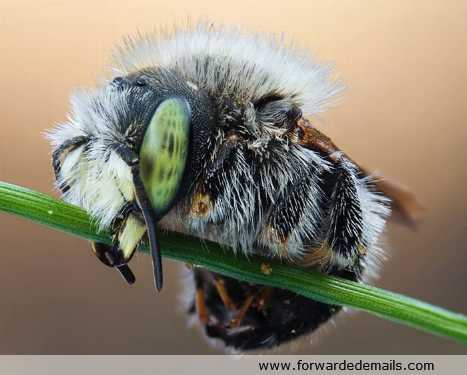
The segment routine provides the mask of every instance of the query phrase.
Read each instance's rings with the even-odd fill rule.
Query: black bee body
[[[137,42],[129,41],[117,57],[117,63],[123,75],[112,79],[109,84],[93,92],[86,92],[73,96],[71,118],[49,134],[55,151],[53,156],[58,185],[67,201],[82,206],[105,228],[110,228],[114,234],[114,246],[94,246],[97,256],[107,265],[117,267],[128,282],[135,280],[127,264],[141,240],[148,238],[152,252],[157,288],[162,287],[162,271],[155,227],[186,233],[217,242],[237,252],[261,255],[358,281],[374,272],[379,252],[379,239],[389,212],[387,199],[377,192],[371,179],[352,161],[312,126],[306,118],[322,111],[341,89],[340,83],[334,80],[329,67],[313,63],[306,57],[274,41],[232,30],[201,27],[191,31],[183,30],[165,39],[144,38]],[[188,309],[195,314],[207,337],[220,339],[226,347],[245,350],[276,346],[313,331],[333,316],[340,308],[316,302],[286,291],[247,284],[196,268],[187,288]]]

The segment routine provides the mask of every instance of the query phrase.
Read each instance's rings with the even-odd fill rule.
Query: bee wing
[[[374,180],[376,189],[382,193],[391,200],[392,211],[393,213],[392,218],[399,223],[415,228],[421,219],[423,208],[417,200],[414,194],[406,187],[377,173],[372,172],[361,166],[344,153],[335,145],[331,139],[317,129],[306,119],[302,117],[297,121],[297,125],[300,130],[298,143],[305,147],[323,154],[332,162],[336,162],[338,157],[343,155],[357,167],[362,175],[367,176],[371,176]]]

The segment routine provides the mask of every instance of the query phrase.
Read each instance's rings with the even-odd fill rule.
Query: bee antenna
[[[149,242],[153,264],[154,280],[156,288],[159,292],[162,288],[163,284],[163,276],[161,252],[159,246],[156,231],[156,218],[150,202],[143,185],[141,178],[140,178],[138,165],[134,165],[132,168],[133,180],[135,188],[135,193],[137,201],[142,211],[143,217],[144,218],[148,234]]]

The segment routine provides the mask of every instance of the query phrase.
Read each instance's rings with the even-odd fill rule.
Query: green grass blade
[[[277,263],[255,257],[248,258],[238,255],[212,242],[201,243],[199,239],[175,233],[160,233],[160,243],[164,257],[200,266],[221,274],[241,280],[286,289],[325,303],[352,307],[381,317],[417,328],[433,334],[453,339],[467,344],[467,317],[405,296],[362,284],[315,272],[310,272],[293,266]],[[0,211],[11,213],[53,228],[91,240],[110,243],[110,235],[106,232],[99,232],[85,211],[43,194],[21,187],[6,183],[0,182]],[[265,273],[261,272],[261,266],[265,263],[269,264],[271,272]],[[145,247],[141,251],[148,251]]]

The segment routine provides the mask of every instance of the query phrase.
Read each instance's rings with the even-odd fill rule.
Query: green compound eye
[[[147,194],[155,212],[158,219],[169,210],[177,194],[182,180],[187,158],[189,142],[190,124],[191,115],[189,105],[185,100],[178,98],[171,98],[162,102],[158,107],[153,116],[145,133],[140,151],[140,176]]]

